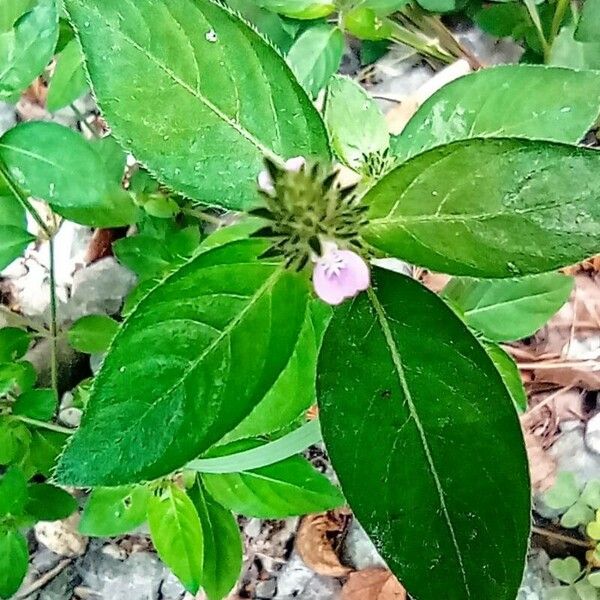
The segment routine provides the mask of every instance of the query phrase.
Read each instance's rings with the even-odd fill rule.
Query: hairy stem
[[[35,427],[69,435],[72,435],[76,430],[68,428],[49,422],[41,421],[24,416],[20,415],[11,415],[16,419],[25,423],[31,425]]]

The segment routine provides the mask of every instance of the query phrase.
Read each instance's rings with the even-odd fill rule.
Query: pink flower
[[[359,255],[352,251],[338,249],[337,245],[330,242],[323,245],[324,249],[323,255],[315,260],[315,265],[313,273],[313,283],[316,294],[325,302],[332,305],[338,305],[347,299],[357,296],[359,292],[366,290],[370,284],[370,273],[368,265]]]
[[[274,182],[268,170],[262,170],[258,176],[258,186],[261,191],[271,196],[275,196],[275,191]],[[292,172],[298,172],[305,166],[306,162],[305,158],[301,156],[297,156],[287,160],[284,165],[286,170]]]

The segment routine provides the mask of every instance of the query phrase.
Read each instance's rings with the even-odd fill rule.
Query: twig
[[[14,596],[15,600],[23,600],[35,592],[43,587],[61,573],[67,566],[73,562],[73,558],[68,558],[61,561],[58,565],[41,576],[26,589]]]
[[[54,237],[51,237],[49,241],[49,259],[50,289],[50,302],[51,322],[50,326],[51,342],[51,383],[57,402],[59,399],[58,376],[58,335],[57,312],[55,269]]]
[[[532,532],[539,535],[550,538],[565,542],[573,545],[590,549],[594,547],[591,543],[576,539],[569,536],[564,535],[536,526],[532,526]]]
[[[60,433],[71,435],[75,432],[75,430],[57,425],[53,423],[41,421],[34,419],[21,415],[11,415],[16,419],[36,427]]]
[[[528,410],[526,414],[530,415],[536,411],[546,406],[555,399],[562,394],[567,392],[571,390],[576,386],[571,385],[570,386],[564,387],[550,394],[540,402]]]
[[[92,127],[87,121],[85,115],[78,109],[74,103],[71,103],[69,106],[79,120],[80,124],[84,125],[87,130],[91,133],[94,138],[100,138],[100,133],[92,128]]]

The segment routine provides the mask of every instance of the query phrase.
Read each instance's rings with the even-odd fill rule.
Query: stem
[[[221,227],[223,226],[223,221],[217,217],[206,213],[198,209],[186,207],[184,207],[180,210],[184,213],[214,225]]]
[[[576,539],[569,536],[563,535],[540,527],[532,526],[532,532],[539,535],[550,538],[565,542],[573,545],[590,549],[594,547],[591,543],[581,540]]]
[[[0,157],[0,175],[15,197],[19,202],[31,215],[40,228],[46,235],[50,239],[53,233],[30,202],[26,195],[22,191],[15,183],[4,161]]]
[[[94,138],[100,138],[100,134],[88,123],[85,117],[77,107],[72,102],[69,106],[76,116],[81,124],[91,133]]]
[[[71,435],[75,432],[75,430],[51,423],[41,421],[24,416],[20,415],[12,415],[13,418],[21,421],[24,423],[40,428],[64,434]]]
[[[555,12],[553,17],[549,42],[551,48],[559,32],[560,28],[565,16],[566,12],[570,5],[570,0],[558,0]]]
[[[531,19],[535,27],[541,44],[543,49],[545,62],[548,63],[550,56],[550,52],[551,48],[546,39],[537,7],[534,0],[523,0],[529,13]]]
[[[51,381],[56,399],[59,400],[58,375],[58,336],[57,313],[55,270],[54,238],[51,237],[49,241],[49,256],[50,262],[49,266],[50,280],[50,301],[51,323],[50,333],[51,335]]]

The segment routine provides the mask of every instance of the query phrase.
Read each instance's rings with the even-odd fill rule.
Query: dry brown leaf
[[[353,570],[342,564],[339,559],[337,553],[351,519],[351,513],[345,509],[339,509],[325,513],[308,516],[302,519],[297,533],[295,545],[296,549],[304,563],[320,575],[335,577],[344,577]]]
[[[355,572],[350,575],[342,591],[341,600],[406,600],[407,596],[406,592],[391,571],[381,568],[372,568]]]
[[[532,484],[533,489],[537,492],[542,492],[547,490],[554,484],[556,472],[556,464],[553,458],[543,448],[542,440],[537,436],[526,430],[524,433]]]

